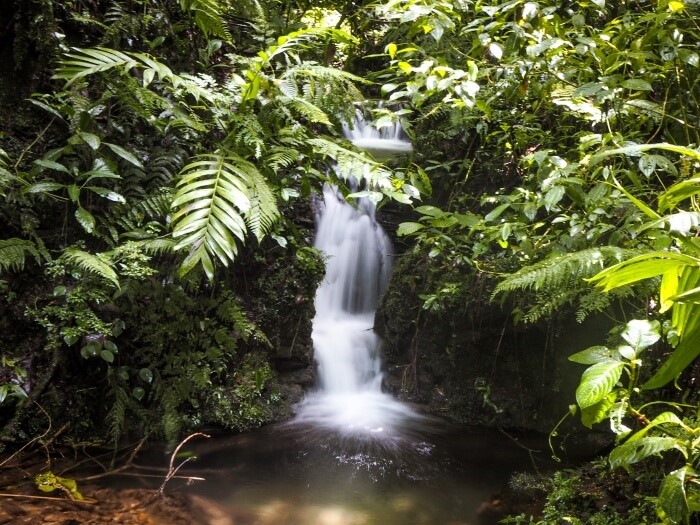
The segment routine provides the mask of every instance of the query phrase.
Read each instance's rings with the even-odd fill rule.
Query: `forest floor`
[[[135,525],[242,525],[253,523],[245,516],[231,516],[212,501],[197,495],[180,493],[165,486],[167,472],[154,476],[141,488],[124,488],[112,482],[113,474],[129,475],[134,454],[130,454],[126,461],[111,469],[92,456],[81,457],[52,449],[51,452],[34,449],[0,456],[0,525],[48,524],[55,525],[93,525],[112,524]],[[37,479],[46,481],[42,491],[37,485]],[[151,487],[163,483],[160,490]],[[98,474],[94,465],[100,465]],[[130,487],[140,484],[135,482]]]
[[[20,496],[15,497],[5,494],[0,494],[0,525],[37,525],[41,524],[60,525],[94,525],[111,524],[134,525],[240,525],[247,521],[235,520],[229,516],[214,503],[198,496],[174,494],[158,494],[153,491],[134,489],[119,489],[92,487],[80,488],[85,499],[81,501],[57,498],[47,499],[37,499]]]

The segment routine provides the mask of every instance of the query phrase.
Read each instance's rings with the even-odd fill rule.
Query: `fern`
[[[180,0],[181,9],[186,12],[192,12],[195,16],[195,23],[208,37],[213,36],[219,37],[227,41],[231,41],[231,36],[223,16],[223,9],[217,0]]]
[[[269,186],[258,172],[251,177],[249,186],[250,208],[244,217],[249,230],[252,234],[253,232],[259,243],[280,217],[275,198]]]
[[[87,49],[73,48],[74,53],[67,53],[61,62],[59,68],[52,78],[57,79],[63,79],[67,81],[66,87],[74,83],[83,77],[115,68],[120,67],[127,71],[137,65],[137,61],[132,57],[122,52],[110,48],[99,48]]]
[[[236,238],[243,243],[246,233],[246,226],[242,216],[251,209],[249,186],[251,181],[260,179],[261,175],[252,164],[235,155],[210,154],[201,156],[194,162],[184,167],[177,185],[177,191],[172,206],[174,213],[172,220],[174,226],[173,237],[178,240],[177,250],[187,249],[189,252],[182,264],[181,273],[184,275],[200,263],[209,278],[213,280],[214,270],[213,256],[226,266],[235,259],[237,252]]]
[[[70,247],[65,250],[59,259],[76,266],[84,271],[108,281],[119,289],[120,286],[118,277],[112,266],[112,262],[105,259],[107,258],[91,254],[74,247]]]
[[[110,381],[112,384],[112,390],[114,394],[114,401],[106,416],[106,421],[108,426],[107,433],[115,449],[123,432],[126,419],[126,410],[129,400],[129,395],[121,384],[120,380],[112,378],[114,374],[110,369]]]
[[[300,159],[301,155],[299,151],[295,149],[282,146],[277,146],[270,149],[269,153],[263,160],[264,164],[274,172],[276,172],[282,169],[290,167]]]
[[[15,238],[0,240],[0,272],[11,270],[20,271],[24,268],[27,256],[33,257],[36,262],[40,264],[43,260],[50,261],[50,256],[43,246],[38,246],[34,242],[27,240]]]
[[[499,294],[528,289],[538,290],[545,289],[551,290],[565,286],[571,278],[580,279],[590,277],[599,271],[612,261],[619,262],[632,256],[638,252],[632,250],[609,246],[597,248],[591,248],[584,250],[551,257],[522,268],[518,271],[502,280],[495,288],[492,298]]]
[[[591,313],[603,310],[609,306],[611,299],[585,284],[584,279],[593,276],[606,266],[632,257],[638,251],[609,246],[605,246],[554,256],[525,267],[505,278],[497,284],[492,295],[492,301],[500,294],[507,295],[514,292],[531,290],[536,293],[528,298],[528,309],[518,315],[520,321],[533,322],[553,314],[564,305],[578,302],[577,318],[580,322]]]

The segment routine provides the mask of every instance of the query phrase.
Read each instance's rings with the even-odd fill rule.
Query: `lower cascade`
[[[317,217],[317,232],[314,246],[326,254],[326,275],[316,295],[312,337],[318,370],[319,390],[308,396],[300,405],[296,421],[353,434],[375,434],[394,430],[407,420],[421,418],[412,409],[382,391],[382,375],[379,351],[380,340],[373,330],[374,316],[380,296],[389,279],[391,268],[391,242],[375,218],[375,207],[368,199],[360,199],[356,208],[347,203],[336,189],[328,186],[324,188],[323,206]],[[381,150],[385,141],[389,140],[392,151],[396,139],[386,139],[371,136],[371,128],[360,123],[353,128],[356,133],[370,135],[365,139],[372,142],[373,150]],[[410,142],[402,141],[404,151],[410,150]]]
[[[315,246],[328,256],[326,276],[317,293],[316,300],[316,314],[313,324],[313,340],[316,360],[318,365],[319,390],[308,396],[300,406],[297,421],[354,433],[382,432],[396,426],[407,418],[418,416],[412,410],[382,391],[381,363],[378,352],[380,340],[373,330],[374,316],[378,300],[388,280],[390,272],[390,241],[374,217],[374,209],[369,201],[362,201],[357,209],[348,204],[334,188],[326,187],[324,191],[324,206],[319,215]]]

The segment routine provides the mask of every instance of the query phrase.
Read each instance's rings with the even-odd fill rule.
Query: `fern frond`
[[[137,65],[138,62],[132,57],[122,52],[112,49],[98,47],[90,49],[73,48],[74,52],[65,54],[65,58],[60,62],[60,66],[52,78],[55,79],[63,79],[67,81],[66,87],[74,83],[78,80],[86,76],[120,67],[127,71]]]
[[[108,434],[115,448],[122,435],[126,418],[126,409],[129,399],[129,395],[121,384],[113,380],[112,389],[114,393],[114,401],[106,416],[106,420],[108,427]]]
[[[8,270],[21,271],[24,267],[27,256],[33,257],[37,263],[41,263],[42,259],[49,261],[50,257],[44,248],[37,246],[33,241],[16,238],[0,240],[0,273]]]
[[[264,157],[264,164],[270,168],[274,172],[290,167],[300,158],[300,152],[296,149],[280,146],[270,148],[270,153]]]
[[[112,263],[104,258],[89,253],[74,247],[69,247],[64,252],[60,258],[67,262],[72,264],[85,271],[108,281],[118,288],[120,288],[119,279],[112,266]]]
[[[146,239],[139,241],[133,241],[142,249],[144,253],[151,255],[160,255],[166,253],[172,253],[175,251],[176,243],[170,239]]]
[[[186,12],[192,12],[195,16],[195,22],[207,37],[216,36],[230,42],[231,36],[223,16],[223,9],[217,0],[180,0],[181,9]]]
[[[578,280],[590,277],[612,262],[616,263],[631,257],[638,252],[613,246],[605,246],[554,256],[525,267],[504,279],[495,287],[492,298],[496,297],[498,294],[531,289],[536,291],[544,289],[551,290],[564,288],[572,278]]]
[[[234,127],[233,131],[229,136],[237,145],[252,149],[252,153],[256,158],[260,158],[267,147],[266,142],[266,133],[258,117],[254,114],[247,112],[237,115],[233,117]]]
[[[201,155],[195,162],[184,167],[177,185],[177,191],[171,207],[175,211],[172,219],[173,227],[173,237],[178,240],[176,249],[181,250],[188,249],[189,253],[182,264],[181,271],[183,275],[201,262],[208,277],[213,280],[214,268],[212,256],[226,266],[235,259],[237,252],[236,238],[241,242],[245,240],[246,226],[242,216],[251,209],[249,190],[251,182],[261,177],[254,165],[235,155],[217,154]]]
[[[287,104],[298,112],[301,116],[305,118],[310,122],[324,124],[328,126],[332,126],[327,114],[321,109],[305,99],[299,98],[294,99],[287,97],[280,97],[279,101],[284,104]]]
[[[254,234],[259,243],[281,216],[280,215],[275,198],[268,184],[260,174],[256,173],[250,180],[250,189],[249,193],[250,201],[250,209],[245,213],[244,218],[250,232]]]

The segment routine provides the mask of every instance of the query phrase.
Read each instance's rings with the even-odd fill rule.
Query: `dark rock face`
[[[609,327],[598,321],[559,327],[545,326],[515,327],[508,311],[490,300],[493,282],[482,276],[462,270],[451,275],[461,291],[449,299],[439,311],[423,309],[424,300],[420,295],[433,293],[429,277],[435,270],[431,259],[413,254],[399,256],[391,281],[375,318],[376,329],[383,338],[383,350],[386,373],[386,388],[405,399],[427,405],[431,411],[459,423],[549,432],[575,402],[575,390],[583,368],[566,360],[569,355],[604,340]]]

